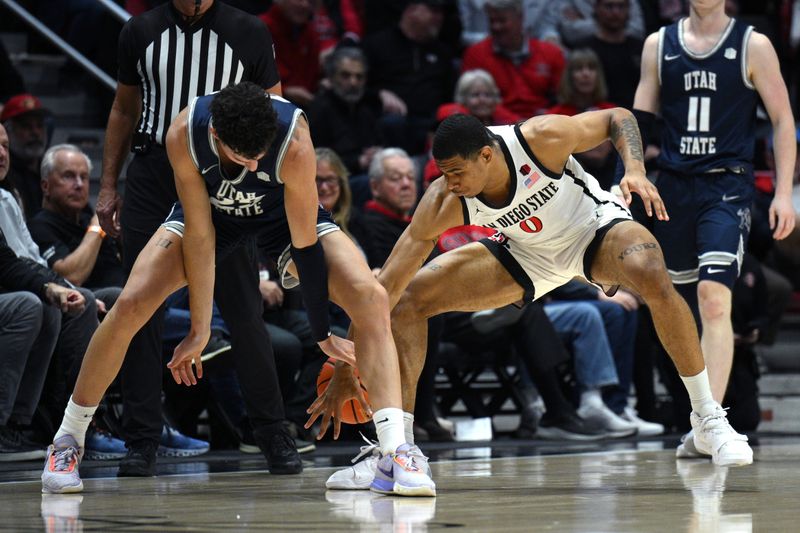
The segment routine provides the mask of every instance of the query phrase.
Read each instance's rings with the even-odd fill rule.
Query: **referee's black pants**
[[[253,428],[276,429],[284,418],[283,404],[269,336],[261,318],[263,305],[258,287],[258,268],[253,246],[240,246],[216,265],[215,300],[231,332],[232,352],[246,406]],[[123,405],[122,423],[126,441],[130,445],[142,440],[159,441],[162,429],[162,379],[164,370],[162,341],[164,309],[163,303],[150,319],[133,338],[122,366],[120,377]],[[147,154],[137,154],[128,168],[121,221],[124,268],[129,274],[138,255],[167,216],[177,198],[173,173],[164,149],[154,145]]]

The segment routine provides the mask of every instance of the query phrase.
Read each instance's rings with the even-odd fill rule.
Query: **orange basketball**
[[[370,421],[371,419],[362,408],[360,402],[354,398],[345,401],[342,407],[341,422],[349,424],[362,424]],[[317,379],[317,394],[320,395],[326,390],[334,372],[335,366],[335,360],[329,358],[323,365]],[[366,389],[361,381],[356,369],[355,374],[363,391],[365,397],[368,403],[369,399]]]

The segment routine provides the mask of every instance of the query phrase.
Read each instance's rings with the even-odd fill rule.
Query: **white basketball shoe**
[[[692,412],[690,418],[694,434],[693,443],[698,452],[702,454],[710,455],[714,464],[720,466],[740,466],[752,464],[753,458],[753,453],[748,443],[748,438],[736,432],[730,425],[727,419],[727,412],[717,403],[715,410],[709,415],[701,418],[697,413]]]

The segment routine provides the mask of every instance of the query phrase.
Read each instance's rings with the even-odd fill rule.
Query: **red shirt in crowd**
[[[492,37],[489,37],[467,48],[463,56],[462,71],[480,68],[489,72],[493,77],[501,93],[503,105],[518,116],[526,118],[544,113],[551,104],[558,87],[565,64],[563,53],[559,47],[550,43],[533,39],[528,39],[528,53],[520,56],[517,64],[505,54],[494,49]]]
[[[298,86],[303,87],[312,93],[316,92],[320,75],[319,55],[321,50],[319,37],[313,25],[309,22],[301,28],[295,28],[290,21],[284,17],[279,6],[275,3],[267,12],[259,16],[267,25],[272,35],[275,48],[275,54],[281,81],[283,87],[292,86]]]

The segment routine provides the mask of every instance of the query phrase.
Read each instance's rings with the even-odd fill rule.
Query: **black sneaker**
[[[544,439],[555,440],[565,440],[588,441],[599,440],[607,436],[605,431],[599,428],[590,427],[587,423],[574,412],[560,413],[557,417],[550,417],[547,412],[540,420],[536,433],[536,437]]]
[[[537,438],[538,424],[533,424],[529,422],[520,422],[520,424],[516,430],[512,432],[511,437],[515,439],[525,440],[529,440]]]
[[[156,475],[156,453],[159,445],[159,441],[141,440],[133,443],[127,444],[128,448],[127,454],[120,462],[117,477],[152,477]]]
[[[274,432],[270,432],[263,430],[254,430],[254,437],[266,459],[268,464],[268,468],[271,474],[300,474],[303,470],[302,463],[294,440],[288,433],[282,424]]]
[[[309,440],[303,429],[297,424],[286,419],[283,423],[288,433],[294,440],[298,453],[302,454],[309,453],[315,450],[316,446],[313,440]]]
[[[231,350],[231,343],[220,336],[216,335],[212,335],[209,340],[201,355],[201,362],[206,363],[218,355]]]
[[[0,426],[0,462],[34,460],[43,459],[46,455],[46,449],[29,442],[17,431],[4,426]]]
[[[454,442],[454,436],[447,429],[443,427],[435,420],[430,420],[419,423],[418,426],[424,430],[428,437],[428,441],[435,442]],[[416,428],[415,433],[416,435]]]

